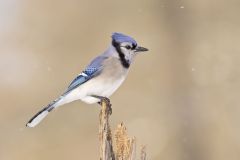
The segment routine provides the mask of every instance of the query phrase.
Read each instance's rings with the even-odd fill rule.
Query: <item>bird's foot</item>
[[[110,115],[112,114],[112,110],[111,106],[112,106],[110,102],[110,99],[105,97],[103,99],[102,97],[100,104],[101,102],[101,106],[104,101],[107,106],[107,109]]]
[[[100,99],[100,102],[97,103],[102,106],[103,101],[107,106],[107,108],[110,114],[112,114],[112,110],[111,106],[112,106],[110,102],[110,99],[106,97],[98,96],[93,95],[93,97]]]
[[[111,106],[110,99],[105,97],[103,97],[100,102],[101,106],[104,101],[106,104],[106,105]]]

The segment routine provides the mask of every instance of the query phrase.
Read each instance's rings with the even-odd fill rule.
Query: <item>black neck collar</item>
[[[124,52],[123,54],[120,48],[120,45],[115,41],[113,39],[112,44],[115,48],[118,53],[121,63],[122,64],[124,68],[129,68],[130,66],[130,64],[125,58]]]

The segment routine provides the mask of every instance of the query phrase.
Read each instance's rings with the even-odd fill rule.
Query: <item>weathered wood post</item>
[[[116,131],[115,131],[116,149],[116,160],[135,160],[136,154],[136,142],[135,138],[129,138],[127,134],[126,127],[122,124],[124,123],[120,123],[117,127]]]
[[[113,143],[111,130],[109,122],[109,118],[112,112],[110,101],[107,98],[102,100],[101,105],[102,107],[99,116],[100,123],[99,124],[99,130],[100,150],[100,160],[136,160],[136,141],[135,137],[131,138],[127,135],[127,131],[125,126],[121,123],[118,125],[116,130],[115,131],[115,151],[114,153],[113,147]],[[146,160],[146,148],[145,146],[141,148],[141,151],[140,160]]]
[[[101,102],[102,108],[99,115],[100,122],[99,127],[99,131],[100,149],[100,160],[115,160],[115,156],[113,150],[112,141],[112,137],[111,130],[109,122],[109,118],[111,114],[111,105],[109,100],[107,99],[103,99]]]

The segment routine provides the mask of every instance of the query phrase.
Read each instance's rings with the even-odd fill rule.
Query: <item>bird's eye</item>
[[[126,45],[125,48],[127,49],[131,49],[131,46],[130,45]]]

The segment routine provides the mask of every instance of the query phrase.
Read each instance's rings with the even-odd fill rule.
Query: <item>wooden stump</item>
[[[99,127],[99,131],[100,149],[100,160],[115,160],[115,158],[112,145],[112,138],[111,129],[109,123],[109,117],[111,114],[111,105],[109,101],[105,99],[103,99],[101,103],[102,107],[102,108],[99,115],[100,122]]]
[[[115,131],[116,149],[116,160],[134,160],[136,156],[136,142],[135,138],[129,138],[127,134],[126,128],[122,123],[118,125],[116,131]]]
[[[100,120],[99,126],[99,130],[100,150],[100,160],[136,160],[136,141],[135,137],[131,138],[127,135],[127,131],[125,126],[121,123],[118,125],[116,130],[115,131],[115,151],[114,153],[113,146],[112,135],[110,126],[109,122],[109,118],[112,112],[110,101],[107,99],[103,99],[101,103],[102,107],[102,108],[99,115],[99,122]],[[141,149],[141,151],[140,160],[146,160],[146,148],[144,145]]]

